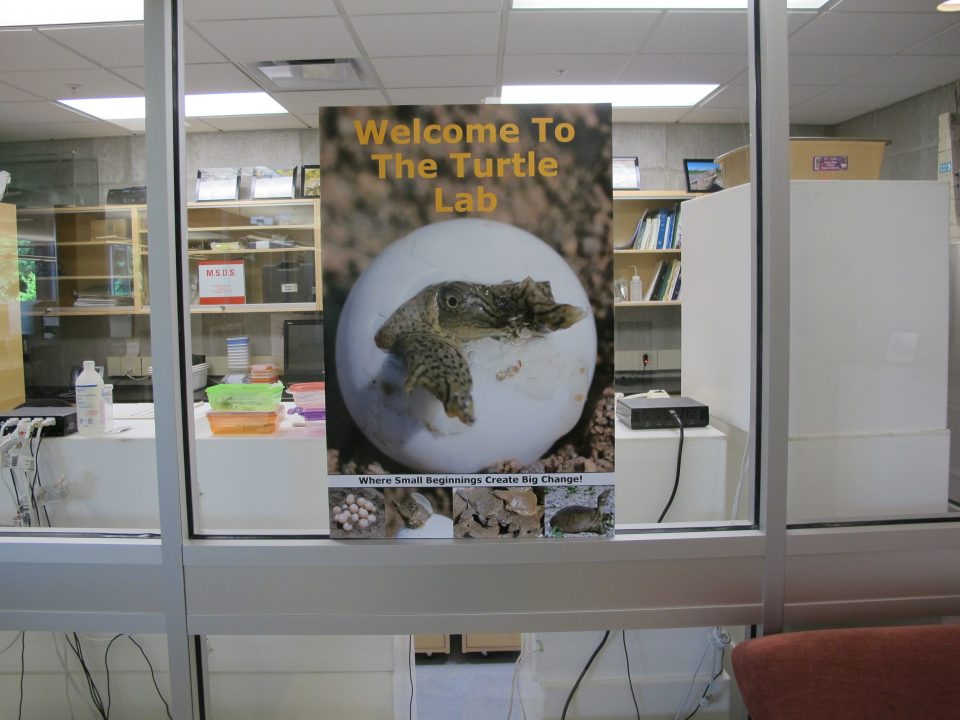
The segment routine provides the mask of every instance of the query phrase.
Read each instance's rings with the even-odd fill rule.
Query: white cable
[[[741,495],[747,463],[748,453],[750,446],[750,439],[748,435],[743,454],[739,476],[734,498],[732,503],[730,517],[731,521],[736,521],[739,510]]]
[[[681,716],[689,698],[696,681],[696,679],[706,657],[712,646],[712,643],[708,642],[691,677],[684,696],[674,716],[673,720],[680,720]]]
[[[520,700],[521,710],[524,720],[526,719],[525,712],[523,705],[522,696],[519,689],[519,671],[521,666],[524,661],[537,651],[535,647],[519,657],[515,664],[511,685],[511,693],[508,708],[508,712],[506,720],[511,720],[512,715],[515,691]]]

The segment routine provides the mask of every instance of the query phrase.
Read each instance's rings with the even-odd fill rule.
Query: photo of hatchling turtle
[[[456,417],[467,426],[475,422],[471,371],[464,352],[464,344],[485,338],[517,342],[569,328],[587,315],[586,309],[554,301],[550,283],[526,277],[520,282],[507,281],[496,284],[456,281],[431,284],[403,303],[378,330],[375,337],[376,347],[402,357],[406,366],[405,391],[409,393],[418,386],[422,386],[441,402],[448,417]]]
[[[543,488],[521,487],[474,487],[455,489],[453,495],[454,537],[487,538],[522,537],[541,537],[543,532],[544,498]]]
[[[612,536],[614,532],[614,488],[606,486],[564,486],[546,488],[546,508],[545,533],[548,537],[593,536]]]

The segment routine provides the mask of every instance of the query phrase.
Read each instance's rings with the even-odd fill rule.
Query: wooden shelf
[[[264,303],[262,304],[236,304],[214,305],[191,305],[190,310],[191,314],[232,313],[297,312],[315,312],[320,310],[317,303]]]
[[[682,250],[679,248],[671,248],[669,249],[636,249],[616,250],[614,251],[615,255],[661,255],[665,254],[672,255],[680,255]]]
[[[686,200],[691,198],[698,197],[698,193],[691,193],[684,191],[658,190],[613,190],[613,200]]]
[[[85,241],[53,242],[58,247],[82,247],[105,246],[110,246],[114,245],[121,246],[128,246],[133,244],[133,238],[118,238],[116,239],[100,239]]]
[[[676,301],[627,301],[616,303],[614,303],[614,309],[629,307],[627,308],[650,307],[673,306],[680,306],[682,301],[678,300]]]
[[[136,308],[132,306],[99,307],[52,307],[39,310],[24,311],[24,316],[32,317],[88,316],[127,315],[138,315],[147,314],[149,310]]]

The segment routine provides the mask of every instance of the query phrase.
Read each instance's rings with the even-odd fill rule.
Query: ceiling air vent
[[[353,58],[345,59],[322,59],[255,62],[247,66],[259,82],[268,89],[278,91],[362,89],[373,86],[361,61]]]

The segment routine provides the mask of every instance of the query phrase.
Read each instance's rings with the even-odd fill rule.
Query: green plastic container
[[[284,386],[281,382],[271,384],[261,383],[237,384],[221,384],[212,386],[206,389],[208,400],[212,410],[217,412],[230,411],[268,412],[275,410],[280,403]]]

